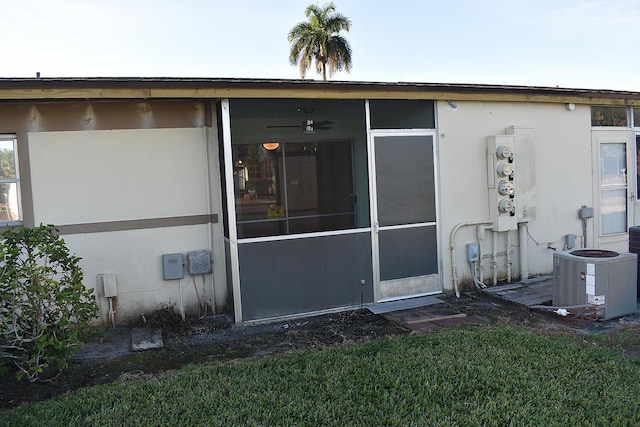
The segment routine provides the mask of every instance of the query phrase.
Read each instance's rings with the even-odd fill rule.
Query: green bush
[[[0,233],[0,377],[15,370],[18,378],[25,377],[31,381],[43,379],[43,373],[50,375],[65,367],[80,339],[80,335],[97,313],[97,305],[92,295],[93,291],[85,288],[82,282],[83,273],[79,265],[80,258],[70,253],[63,240],[58,236],[56,228],[50,225],[42,225],[35,228],[10,228]]]

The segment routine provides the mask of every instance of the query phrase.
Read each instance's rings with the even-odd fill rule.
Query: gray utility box
[[[175,253],[173,254],[166,254],[162,255],[163,271],[163,280],[171,280],[182,279],[184,276],[184,262],[182,253]]]
[[[624,316],[634,313],[637,308],[637,292],[636,288],[637,268],[637,255],[630,253],[621,253],[598,249],[581,249],[570,251],[553,253],[554,272],[553,306],[563,307],[587,304],[592,304],[598,307],[601,319],[609,319]]]
[[[207,274],[212,272],[211,258],[211,254],[209,250],[195,250],[187,253],[187,268],[188,272],[192,275],[201,274]]]

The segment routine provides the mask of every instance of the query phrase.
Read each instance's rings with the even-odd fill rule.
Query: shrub
[[[92,295],[93,291],[85,288],[82,282],[83,273],[79,265],[80,258],[70,253],[63,240],[58,236],[56,228],[50,225],[41,225],[35,228],[10,228],[0,233],[0,377],[15,369],[18,378],[25,377],[31,381],[43,379],[43,372],[58,371],[65,367],[76,345],[80,342],[80,335],[97,312],[97,305]]]

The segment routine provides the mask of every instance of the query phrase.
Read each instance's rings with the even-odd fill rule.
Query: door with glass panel
[[[411,132],[399,133],[375,131],[371,133],[373,182],[372,213],[372,239],[374,247],[376,299],[379,302],[439,292],[436,211],[436,193],[434,160],[435,132]]]
[[[635,185],[635,194],[633,206],[633,222],[630,224],[633,226],[640,226],[640,133],[636,132],[635,137],[635,142],[634,161],[633,165],[635,166],[635,178],[630,180],[630,184]],[[640,109],[638,109],[637,118],[638,123],[640,126]],[[634,111],[635,114],[635,108]]]
[[[628,251],[628,229],[632,221],[632,214],[631,203],[635,200],[634,187],[633,172],[635,168],[633,162],[635,154],[630,133],[625,131],[593,131],[593,138],[594,172],[594,199],[595,203],[594,232],[594,246],[600,248],[623,252]]]

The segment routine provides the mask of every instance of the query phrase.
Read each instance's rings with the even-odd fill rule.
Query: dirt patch
[[[172,371],[190,363],[198,363],[215,360],[264,356],[303,348],[331,346],[362,341],[379,337],[411,334],[410,330],[382,316],[373,314],[365,309],[249,326],[233,326],[222,316],[199,319],[188,319],[185,323],[173,312],[160,312],[146,319],[146,325],[163,328],[164,348],[103,360],[74,362],[56,379],[43,383],[30,383],[5,377],[0,384],[0,409],[8,409],[23,403],[48,399],[84,387],[144,376],[168,375]],[[481,293],[469,293],[458,299],[454,297],[444,297],[446,307],[465,314],[470,319],[487,323],[506,322],[547,331],[583,331],[587,328],[606,329],[603,325],[592,326],[595,322],[581,319],[561,318],[554,314],[531,310],[523,306],[499,300]],[[97,332],[92,339],[97,341],[104,338]]]
[[[148,318],[146,324],[163,328],[164,348],[132,354],[107,360],[74,362],[54,380],[38,383],[31,383],[16,380],[12,377],[3,379],[0,383],[0,409],[8,409],[23,403],[48,399],[84,387],[107,383],[118,380],[158,374],[176,369],[190,363],[198,363],[215,360],[226,360],[235,358],[256,357],[310,347],[322,347],[365,340],[385,336],[409,334],[407,329],[366,310],[358,310],[271,323],[246,326],[232,326],[220,316],[201,319],[188,319],[184,322],[165,313]],[[103,339],[98,333],[93,340]]]

